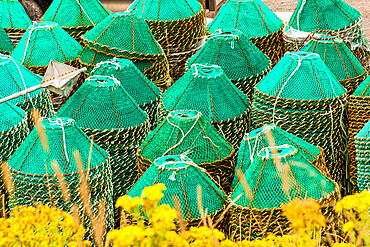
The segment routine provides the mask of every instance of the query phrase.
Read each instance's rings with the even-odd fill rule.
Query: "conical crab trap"
[[[136,150],[142,142],[149,131],[149,119],[146,113],[142,111],[133,99],[121,85],[119,81],[112,77],[95,75],[87,78],[85,82],[57,113],[61,117],[68,117],[73,118],[87,135],[99,146],[108,151],[113,174],[113,185],[114,191],[113,195],[114,201],[120,196],[124,195],[136,180],[137,176],[136,155]]]
[[[366,124],[359,132],[355,137],[356,156],[357,166],[357,184],[359,191],[365,190],[369,190],[370,188],[370,121],[366,123]]]
[[[132,97],[140,107],[143,110],[147,113],[150,119],[151,129],[153,129],[156,127],[158,120],[158,112],[157,110],[160,99],[161,92],[159,88],[155,85],[141,73],[141,72],[130,60],[122,58],[114,58],[107,61],[99,63],[90,74],[94,75],[111,76],[115,78],[119,81],[121,85]]]
[[[185,154],[195,163],[206,170],[212,177],[225,191],[229,191],[234,173],[235,164],[234,161],[235,152],[233,148],[214,128],[203,116],[200,112],[189,110],[180,110],[170,112],[164,120],[152,131],[148,135],[139,148],[137,154],[137,165],[141,174],[145,172],[155,159],[162,156],[169,155],[178,155]]]
[[[42,80],[40,76],[36,75],[9,56],[3,55],[0,54],[0,96],[5,97],[17,93],[26,89],[40,84]],[[28,113],[28,121],[32,126],[32,116],[31,112],[33,109],[37,109],[42,117],[50,117],[54,115],[52,103],[50,97],[50,93],[44,89],[40,89],[33,92],[27,94],[21,97],[15,98],[9,101],[11,103],[21,108]]]
[[[360,84],[355,91],[349,98],[349,105],[348,109],[349,121],[348,137],[349,135],[348,147],[351,161],[350,162],[350,180],[353,186],[353,192],[358,192],[357,181],[357,170],[359,165],[356,159],[356,154],[355,137],[370,119],[370,76],[365,81]]]
[[[337,31],[339,35],[350,47],[361,61],[367,67],[370,62],[369,46],[368,41],[364,32],[362,17],[361,13],[357,10],[350,6],[342,0],[299,0],[296,8],[288,24],[284,27],[283,34],[285,49],[287,51],[295,51],[301,47],[311,32],[326,30]]]
[[[99,0],[77,0],[73,1],[63,0],[54,0],[51,4],[47,10],[44,14],[41,20],[44,21],[56,22],[65,30],[75,39],[80,42],[80,37],[100,22],[109,15],[112,13],[104,7]]]
[[[14,50],[11,55],[14,59],[35,73],[43,76],[51,60],[68,64],[75,67],[79,67],[77,59],[82,50],[82,46],[56,23],[52,22],[40,22],[38,23],[33,23],[27,30],[23,37]]]
[[[8,55],[13,51],[14,47],[14,46],[4,29],[1,26],[0,28],[0,53],[5,54],[3,55]]]
[[[185,109],[199,111],[237,150],[244,135],[249,129],[249,125],[250,119],[249,115],[250,111],[250,104],[247,96],[240,91],[226,76],[222,69],[217,65],[211,65],[193,64],[188,71],[165,92],[162,97],[162,102],[159,108],[162,119],[167,115],[169,111]]]
[[[214,34],[208,36],[206,42],[199,51],[188,60],[187,65],[188,69],[193,64],[216,65],[220,66],[226,75],[243,93],[247,95],[250,101],[252,100],[253,90],[254,86],[271,70],[271,63],[268,57],[261,52],[251,41],[238,30],[234,29],[226,29],[224,30],[216,30]]]
[[[120,13],[115,13],[109,16],[81,37],[85,47],[80,56],[80,62],[91,70],[96,65],[100,62],[105,61],[111,58],[116,57],[125,58],[131,60],[148,79],[163,90],[169,87],[171,82],[169,75],[168,62],[164,52],[154,37],[144,19],[129,12],[124,12]]]
[[[348,163],[347,140],[346,128],[345,124],[347,120],[346,112],[348,107],[346,90],[339,82],[334,75],[324,63],[317,54],[311,53],[299,52],[297,53],[287,53],[281,60],[261,82],[256,87],[251,111],[252,125],[254,129],[261,127],[266,124],[272,123],[314,145],[321,146],[324,150],[327,167],[332,178],[338,183],[344,187],[347,182],[347,167]]]
[[[218,222],[220,216],[227,204],[227,198],[225,194],[216,184],[210,175],[202,168],[197,165],[190,159],[183,155],[166,155],[155,160],[128,193],[129,197],[140,197],[145,187],[151,186],[160,183],[165,185],[167,190],[163,191],[164,195],[159,204],[167,204],[176,209],[176,196],[182,213],[182,216],[188,227],[193,226],[200,226],[202,223],[202,212],[212,217],[212,223]],[[223,228],[224,224],[213,225],[218,229]],[[202,198],[200,209],[199,206],[198,198]],[[200,188],[200,193],[197,192]]]
[[[270,58],[273,65],[275,65],[281,58],[284,54],[284,51],[282,35],[283,22],[260,0],[228,0],[222,7],[212,22],[207,27],[210,33],[214,33],[219,29],[226,29],[230,28],[239,30],[247,37],[264,53]]]
[[[32,23],[31,19],[28,16],[25,10],[18,0],[0,0],[0,27],[4,28],[14,45],[17,45],[26,30]]]
[[[8,161],[11,175],[14,183],[14,187],[10,199],[10,207],[13,208],[18,205],[22,205],[33,206],[38,203],[57,207],[70,213],[73,212],[72,205],[77,205],[79,214],[87,231],[87,238],[92,239],[93,235],[93,231],[90,219],[87,215],[83,202],[82,196],[87,196],[92,210],[92,214],[97,218],[100,205],[104,200],[105,204],[104,217],[107,230],[111,229],[113,221],[113,211],[111,169],[109,163],[109,157],[107,152],[92,142],[75,123],[74,120],[67,118],[51,118],[42,120],[40,132],[34,129]],[[60,177],[63,177],[67,191],[61,191]],[[67,201],[63,195],[65,192],[69,193],[70,197]],[[86,183],[86,187],[79,186]],[[88,194],[84,195],[83,191]]]
[[[324,149],[313,145],[296,136],[285,131],[276,125],[270,124],[271,125],[266,125],[245,135],[242,142],[239,150],[235,176],[232,185],[234,189],[238,182],[237,170],[240,170],[244,174],[245,174],[262,149],[271,146],[292,145],[302,157],[319,170],[323,174],[327,175],[328,171],[325,165]]]
[[[1,163],[8,160],[10,157],[17,149],[29,133],[29,130],[27,120],[27,113],[20,108],[8,102],[0,104],[0,161]],[[0,214],[1,217],[5,217],[4,212],[8,211],[7,210],[7,202],[5,194],[5,190],[3,182],[3,174],[1,169],[0,174]]]
[[[127,10],[143,17],[148,24],[155,38],[159,43],[167,56],[169,63],[171,76],[175,81],[181,77],[184,73],[186,60],[192,56],[201,46],[203,42],[203,38],[205,34],[205,12],[200,3],[196,0],[179,0],[175,1],[169,0],[135,0]]]
[[[248,189],[244,190],[242,183],[239,183],[231,195],[230,200],[232,201],[230,223],[230,234],[236,239],[253,239],[265,237],[269,234],[278,235],[289,234],[292,230],[286,217],[282,215],[281,205],[289,203],[293,199],[297,198],[301,200],[311,198],[320,204],[321,211],[325,217],[326,227],[322,229],[322,237],[333,230],[338,225],[339,217],[334,210],[337,201],[340,197],[338,186],[332,181],[323,176],[306,158],[291,145],[282,145],[273,147],[265,147],[259,151],[245,175],[245,185]]]
[[[347,95],[351,95],[360,83],[366,79],[368,73],[364,67],[358,59],[343,40],[336,35],[329,35],[333,32],[315,32],[308,38],[312,38],[309,42],[304,45],[301,51],[306,52],[312,52],[318,54],[326,65],[332,71],[339,81],[347,90]],[[318,34],[319,36],[315,35]]]

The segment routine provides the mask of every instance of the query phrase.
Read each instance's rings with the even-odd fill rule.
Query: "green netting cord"
[[[121,85],[119,81],[113,77],[96,75],[88,78],[86,80],[82,85],[62,107],[57,114],[62,117],[71,117],[83,128],[103,130],[123,129],[138,126],[146,121],[148,117],[146,113],[142,110],[133,99]]]
[[[362,17],[361,13],[357,10],[353,8],[343,1],[341,0],[299,0],[296,8],[288,24],[287,23],[286,29],[292,28],[299,31],[310,32],[320,30],[334,30],[336,31],[352,25]]]
[[[25,175],[34,176],[55,175],[55,171],[51,164],[53,160],[57,161],[63,174],[78,173],[77,164],[73,152],[77,150],[81,157],[83,170],[92,169],[101,166],[108,158],[108,153],[94,143],[91,150],[91,141],[75,123],[74,119],[66,118],[51,118],[42,120],[42,127],[47,137],[47,144],[42,140],[38,131],[35,128],[8,161],[9,165],[11,169],[21,172]]]
[[[107,17],[95,27],[82,36],[83,41],[91,46],[92,45],[97,45],[115,51],[136,54],[152,56],[160,56],[163,54],[163,50],[155,39],[144,19],[129,12],[123,12],[119,13],[115,13]]]
[[[156,184],[161,183],[165,185],[167,189],[163,193],[164,195],[159,204],[168,204],[173,208],[175,208],[173,196],[177,196],[180,202],[182,210],[182,215],[184,220],[197,219],[201,218],[198,201],[198,186],[201,186],[202,200],[202,210],[211,215],[223,209],[227,202],[226,196],[223,191],[220,190],[205,170],[193,163],[193,161],[185,156],[179,155],[168,155],[156,159],[148,169],[128,193],[129,196],[134,197],[140,197],[144,188]]]
[[[142,105],[146,103],[150,102],[156,99],[160,96],[161,92],[159,88],[155,85],[147,78],[143,75],[141,71],[136,67],[134,63],[127,59],[121,58],[114,58],[109,60],[98,63],[91,73],[91,75],[98,75],[114,77],[119,81],[121,86],[131,95],[138,105]]]
[[[17,29],[27,29],[32,23],[31,19],[28,16],[25,10],[21,4],[16,0],[1,0],[0,3],[0,27],[6,28]]]
[[[163,94],[163,105],[168,111],[184,109],[195,110],[201,112],[206,119],[213,122],[228,120],[245,114],[249,109],[250,105],[248,97],[239,90],[226,76],[222,69],[216,65],[211,65],[193,64],[188,71]]]
[[[213,20],[208,26],[209,32],[214,33],[216,30],[221,29],[234,28],[240,30],[243,34],[249,38],[253,38],[266,36],[276,32],[283,27],[283,22],[260,0],[228,0],[221,8],[219,12]]]
[[[346,89],[341,85],[334,75],[324,63],[318,55],[314,53],[302,52],[289,52],[278,63],[261,81],[256,87],[257,90],[265,94],[281,99],[306,100],[322,100],[335,98],[346,93]]]
[[[179,0],[175,1],[169,0],[136,0],[128,7],[128,11],[141,16],[145,19],[155,21],[174,21],[189,18],[200,12],[202,8],[201,4],[196,0]]]
[[[369,97],[370,95],[370,76],[369,76],[360,84],[354,92],[353,95],[354,96]]]
[[[251,193],[245,194],[242,184],[240,182],[231,195],[231,200],[236,199],[241,193],[242,195],[234,204],[244,207],[263,209],[267,209],[280,208],[282,204],[288,203],[295,198],[312,198],[316,200],[324,198],[332,193],[336,189],[336,185],[330,180],[326,178],[314,167],[291,145],[282,145],[273,147],[266,147],[261,150],[256,157],[245,175],[245,179],[251,189]]]
[[[13,51],[14,47],[14,46],[7,34],[5,30],[1,27],[0,28],[0,53],[5,53],[9,54]]]
[[[104,7],[99,0],[74,0],[70,1],[66,0],[54,0],[41,19],[43,21],[51,21],[57,23],[64,28],[82,27],[95,26],[105,18],[111,13],[108,9]]]
[[[63,63],[72,61],[78,58],[78,57],[82,51],[82,46],[56,23],[50,22],[41,22],[39,23],[35,23],[29,27],[21,40],[11,54],[14,59],[26,66],[47,66],[50,62],[51,59]]]
[[[193,64],[206,64],[210,65],[214,64],[220,66],[230,80],[235,80],[248,78],[265,72],[271,65],[270,59],[264,54],[244,35],[239,30],[233,29],[220,29],[208,37],[206,42],[199,51],[188,60],[187,65],[188,69]]]
[[[361,63],[341,38],[333,36],[322,36],[315,39],[315,35],[307,44],[302,47],[301,51],[306,52],[313,52],[319,55],[323,61],[328,67],[336,76],[339,81],[353,79],[363,75],[366,71],[366,70]]]
[[[199,112],[191,110],[179,110],[169,113],[167,116],[157,127],[157,128],[150,132],[139,148],[138,153],[145,158],[152,161],[159,157],[172,154],[176,155],[185,154],[197,164],[206,163],[211,163],[215,161],[221,160],[229,156],[232,152],[233,148]]]
[[[42,80],[40,76],[36,75],[9,56],[3,55],[0,54],[0,94],[4,97],[14,94],[26,89],[40,84]],[[18,97],[9,101],[10,103],[15,104],[21,103],[35,97],[37,95],[43,90],[41,89],[35,91],[20,97]]]
[[[311,164],[321,155],[321,149],[288,132],[273,124],[270,124],[255,130],[251,132],[246,134],[240,146],[238,156],[237,163],[235,171],[241,170],[243,174],[247,171],[262,149],[271,145],[272,140],[276,146],[287,144],[293,146],[301,156]],[[237,176],[235,176],[231,187],[235,187],[238,181]]]
[[[22,109],[8,102],[5,102],[0,104],[0,115],[2,116],[0,119],[0,132],[6,131],[16,126],[21,122],[22,122],[26,114]]]

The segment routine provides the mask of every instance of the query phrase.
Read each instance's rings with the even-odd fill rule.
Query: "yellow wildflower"
[[[116,203],[116,208],[122,207],[125,210],[129,212],[132,211],[137,211],[141,205],[142,206],[144,204],[144,200],[142,198],[138,197],[131,198],[130,196],[126,195],[119,197]]]
[[[150,219],[151,222],[155,228],[160,229],[164,229],[168,230],[175,229],[176,227],[174,223],[174,221],[177,217],[178,216],[178,212],[167,204],[163,204],[163,205],[158,206],[154,211]]]

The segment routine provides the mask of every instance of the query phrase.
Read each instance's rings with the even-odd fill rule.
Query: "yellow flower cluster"
[[[352,210],[358,213],[363,212],[368,210],[370,206],[370,193],[365,190],[360,193],[355,193],[357,194],[347,196],[337,203],[335,210],[338,212],[344,210],[348,210],[346,211]]]
[[[263,239],[251,241],[244,240],[244,241],[239,242],[239,246],[242,247],[297,247],[304,246],[299,240],[299,238],[295,235],[289,235],[279,236],[269,235],[269,236]]]
[[[296,198],[288,204],[282,206],[283,214],[287,217],[291,224],[291,226],[295,232],[299,233],[299,231],[303,229],[306,231],[311,231],[315,230],[325,226],[325,220],[324,216],[320,213],[320,206],[315,200],[311,199],[298,200],[300,199]]]
[[[210,228],[202,226],[202,227],[195,228],[197,227],[192,227],[184,234],[184,238],[188,241],[190,242],[190,246],[204,247],[213,246],[214,246],[215,241],[217,243],[221,240],[225,240],[225,235],[216,229],[212,230]]]
[[[75,222],[71,215],[59,209],[46,206],[40,204],[35,207],[20,206],[13,209],[8,219],[0,218],[0,246],[56,246],[77,246],[78,242],[82,240],[86,230],[81,226],[76,227]],[[90,242],[84,242],[86,246],[90,245]]]

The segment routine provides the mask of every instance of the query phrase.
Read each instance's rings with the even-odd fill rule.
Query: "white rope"
[[[81,5],[79,0],[76,0],[76,2],[77,2],[79,6],[82,10],[93,25],[95,25],[95,23],[91,20],[89,16],[84,9],[82,5]]]
[[[22,80],[23,85],[24,85],[25,90],[28,89],[25,83],[25,81],[20,69],[18,65],[11,56],[7,56],[4,58],[5,57],[0,57],[0,59],[8,59],[13,62],[16,66],[20,76]],[[30,93],[27,93],[28,96],[33,107],[34,109],[35,107],[35,106],[30,95]]]
[[[192,130],[194,128],[200,117],[199,112],[196,117],[196,122],[195,120],[192,126],[187,132],[188,133],[184,134],[184,131],[178,126],[170,122],[169,117],[170,114],[167,115],[166,120],[167,120],[169,124],[178,129],[179,129],[182,135],[182,137],[179,142],[167,150],[162,156],[165,156],[167,153],[181,144],[185,138]]]
[[[50,125],[59,125],[57,126],[61,127],[63,135],[63,144],[64,150],[68,164],[70,164],[69,156],[68,155],[66,146],[66,140],[64,126],[63,120],[61,118],[57,118],[54,120],[50,120],[49,118]],[[74,124],[74,120],[72,119],[68,119],[65,124]]]
[[[120,69],[121,71],[122,67],[117,60],[117,59],[115,56],[114,58],[110,60],[104,61],[97,63],[93,70],[92,69],[91,74],[94,74],[99,67],[105,64],[114,65],[116,70]]]
[[[208,68],[220,68],[220,66],[216,65],[207,65],[195,63],[196,64],[192,64],[191,67],[194,67],[195,71],[195,73],[193,73],[193,76],[197,76],[199,72],[198,69],[198,65],[199,67]]]
[[[119,85],[121,84],[120,81],[117,80],[114,76],[102,75],[94,75],[96,76],[89,77],[89,78],[85,80],[88,81],[96,81],[102,84],[108,83],[108,80],[103,80],[99,78],[110,79],[112,80]]]
[[[298,30],[300,30],[300,26],[299,19],[300,14],[303,8],[306,3],[306,0],[303,0],[302,5],[301,4],[300,8],[297,13],[297,26]]]

